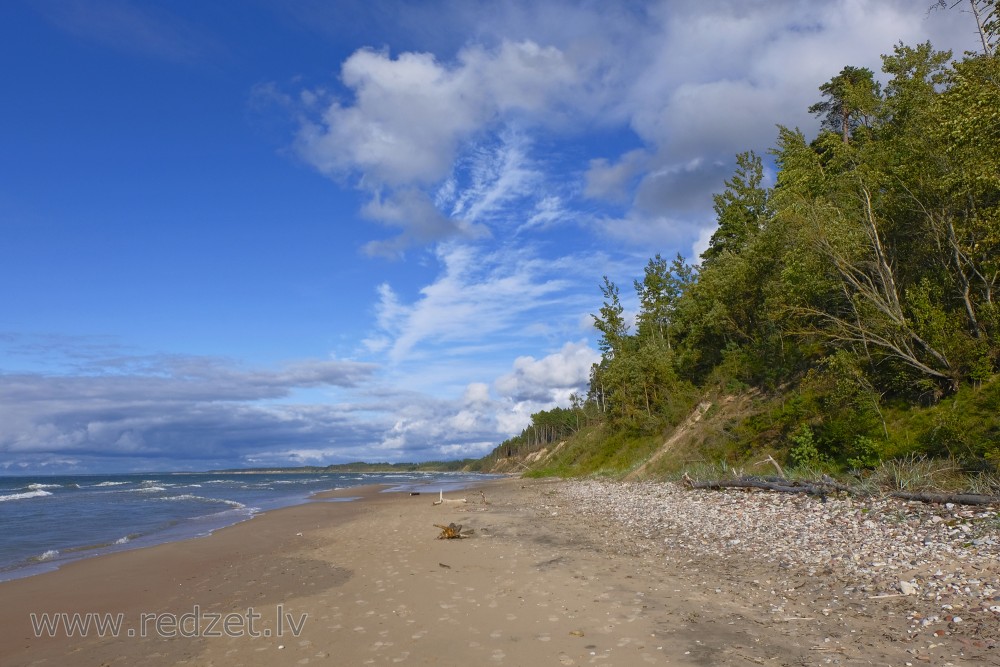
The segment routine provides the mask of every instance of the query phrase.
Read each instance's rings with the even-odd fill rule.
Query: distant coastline
[[[437,473],[446,472],[470,472],[472,464],[480,459],[464,459],[455,461],[434,461],[418,463],[376,463],[356,462],[323,466],[278,467],[258,468],[217,469],[205,471],[210,474],[306,474],[329,473],[354,473],[433,472]]]

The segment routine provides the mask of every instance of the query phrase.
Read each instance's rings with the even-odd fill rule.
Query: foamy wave
[[[146,486],[136,489],[132,489],[131,491],[143,493],[147,493],[167,491],[165,487],[159,486]]]
[[[128,543],[130,541],[130,537],[128,536],[123,536],[115,541],[114,544],[116,545],[120,545]]]
[[[19,493],[4,495],[0,496],[0,502],[26,499],[38,497],[51,496],[50,492],[42,490],[34,490],[34,491]]]
[[[104,481],[106,482],[101,482],[93,486],[102,487],[119,486],[129,484],[129,482],[125,481]]]
[[[55,558],[60,555],[58,550],[48,550],[43,553],[35,558],[35,560],[41,562],[50,560]]]
[[[28,489],[34,490],[38,490],[52,488],[61,488],[62,485],[56,484],[48,484],[34,483],[27,486]]]
[[[161,498],[160,500],[168,500],[172,501],[187,500],[192,500],[204,502],[223,503],[235,508],[241,509],[246,507],[245,505],[236,501],[225,499],[204,497],[191,494],[184,494],[176,496],[169,496]]]

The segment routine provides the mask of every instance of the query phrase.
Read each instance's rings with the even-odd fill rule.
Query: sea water
[[[388,484],[387,491],[410,491],[432,493],[459,489],[490,476],[458,473],[399,473],[233,473],[161,473],[20,477],[0,477],[0,581],[51,570],[70,560],[209,534],[216,529],[248,519],[259,512],[306,502],[316,492],[373,484]]]

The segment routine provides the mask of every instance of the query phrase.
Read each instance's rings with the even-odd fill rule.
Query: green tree
[[[841,134],[843,143],[847,144],[858,126],[871,127],[878,112],[880,100],[880,84],[875,81],[873,72],[869,69],[845,66],[839,74],[818,88],[826,99],[809,107],[809,112],[821,117],[823,129]]]
[[[641,339],[653,338],[664,342],[667,350],[672,349],[672,317],[678,300],[685,290],[694,280],[694,269],[685,263],[684,259],[679,253],[669,265],[666,260],[658,254],[649,260],[644,270],[643,281],[634,280],[634,285],[639,299],[640,311],[637,317],[637,336]]]
[[[623,316],[624,309],[620,301],[620,295],[619,288],[605,275],[601,287],[604,302],[600,310],[600,315],[592,315],[595,327],[602,333],[599,342],[599,348],[605,357],[612,358],[621,352],[628,334],[629,327]]]
[[[736,156],[737,167],[734,175],[725,182],[726,190],[713,196],[715,213],[718,227],[712,236],[708,247],[702,255],[703,264],[707,266],[717,260],[719,256],[726,252],[737,254],[743,250],[751,239],[766,225],[771,216],[770,201],[770,191],[762,186],[764,175],[762,162],[759,156],[751,151],[741,153]]]

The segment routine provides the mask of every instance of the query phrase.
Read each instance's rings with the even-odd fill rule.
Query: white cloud
[[[72,456],[78,460],[129,457],[136,461],[150,461],[164,456],[173,461],[202,461],[216,457],[231,459],[240,455],[280,444],[290,449],[308,449],[339,437],[349,441],[357,435],[348,410],[337,406],[297,406],[286,402],[298,391],[313,388],[357,389],[371,380],[375,366],[347,360],[306,360],[289,363],[278,369],[244,369],[214,358],[169,356],[121,357],[89,360],[87,373],[41,374],[37,373],[0,374],[0,459],[11,464],[26,457],[32,461]]]
[[[453,63],[441,63],[433,54],[405,52],[394,58],[387,53],[362,48],[347,59],[341,69],[341,82],[352,93],[352,101],[329,100],[321,114],[303,121],[296,141],[299,154],[310,164],[329,176],[360,175],[359,185],[373,196],[362,212],[369,218],[403,231],[388,241],[373,241],[365,249],[372,254],[393,255],[407,247],[457,235],[471,236],[485,231],[475,223],[514,197],[523,196],[537,178],[524,153],[524,138],[508,129],[516,118],[537,117],[537,123],[545,123],[549,116],[537,113],[551,109],[566,88],[573,86],[578,74],[558,49],[533,43],[504,41],[494,50],[473,44],[461,50]],[[451,177],[461,154],[472,155],[471,185],[457,194]],[[500,138],[500,148],[493,148],[486,139],[494,133]],[[452,211],[447,215],[437,207],[451,200]]]
[[[498,345],[497,336],[508,332],[528,314],[567,297],[566,290],[572,283],[558,273],[568,262],[544,262],[525,250],[500,250],[484,253],[471,246],[449,242],[436,248],[436,256],[443,266],[442,274],[433,282],[419,290],[420,297],[410,304],[401,304],[398,296],[389,285],[380,286],[376,317],[382,330],[376,335],[391,337],[390,359],[396,363],[403,361],[420,345],[441,347],[442,353],[449,356],[461,351],[455,344]]]
[[[507,129],[500,135],[498,145],[477,145],[468,159],[469,165],[467,169],[469,185],[456,194],[451,209],[450,216],[474,222],[493,216],[513,200],[517,200],[534,192],[543,177],[529,160],[527,153],[530,147],[525,137]]]
[[[545,403],[566,402],[570,393],[578,392],[585,393],[588,384],[591,366],[600,360],[600,354],[583,341],[566,343],[559,351],[539,359],[529,356],[518,357],[513,364],[513,371],[498,378],[494,384],[498,393],[513,402],[530,401]]]

